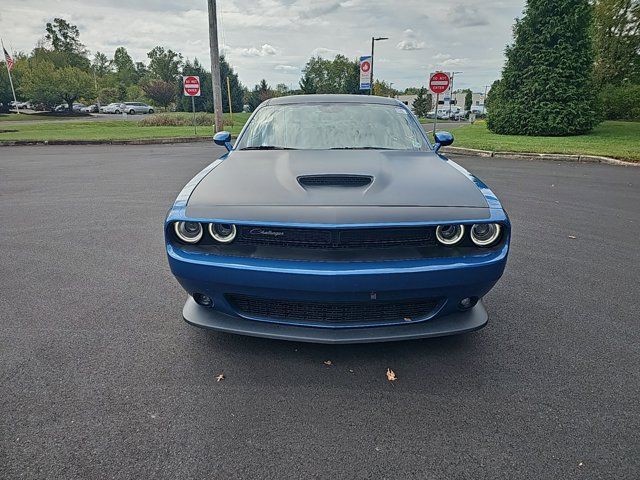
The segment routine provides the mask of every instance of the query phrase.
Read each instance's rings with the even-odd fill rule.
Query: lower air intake
[[[438,304],[437,299],[407,300],[397,301],[381,301],[373,300],[361,302],[323,302],[292,300],[270,299],[239,294],[227,294],[226,298],[239,314],[266,320],[278,321],[284,323],[310,324],[330,327],[401,323],[424,319],[430,316]]]

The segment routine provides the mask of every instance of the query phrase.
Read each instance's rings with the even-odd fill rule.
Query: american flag
[[[8,70],[10,71],[12,70],[14,65],[14,61],[13,59],[7,51],[6,48],[3,47],[4,54],[5,60],[7,64]]]

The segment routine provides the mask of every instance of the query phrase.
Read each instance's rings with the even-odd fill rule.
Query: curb
[[[121,140],[56,140],[42,141],[20,140],[14,140],[0,141],[0,146],[9,146],[60,145],[139,145],[162,144],[188,143],[195,142],[212,142],[212,137],[184,137],[162,138],[143,139]]]
[[[480,150],[460,147],[442,147],[444,153],[455,155],[464,155],[485,157],[510,159],[533,160],[543,160],[569,162],[590,163],[597,163],[622,166],[640,167],[640,162],[630,162],[608,157],[588,155],[577,155],[517,152],[504,152]]]

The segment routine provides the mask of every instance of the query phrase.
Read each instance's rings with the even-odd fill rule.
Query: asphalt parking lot
[[[0,147],[1,248],[0,313],[0,479],[207,478],[632,479],[639,478],[640,296],[640,169],[599,165],[455,157],[457,161],[488,183],[502,200],[513,222],[512,251],[504,278],[486,299],[491,324],[481,331],[464,336],[399,343],[346,346],[312,345],[233,336],[194,329],[180,319],[185,295],[169,272],[163,248],[162,224],[166,211],[183,185],[222,150],[203,144],[152,146]],[[391,384],[384,376],[389,366],[399,378]]]

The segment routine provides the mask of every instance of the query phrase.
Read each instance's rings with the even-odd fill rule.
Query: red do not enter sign
[[[431,74],[429,85],[430,90],[434,93],[439,94],[446,92],[449,88],[451,83],[450,78],[448,74],[443,72],[438,72]]]
[[[183,90],[185,96],[200,96],[201,89],[200,85],[200,81],[198,76],[183,76]]]

